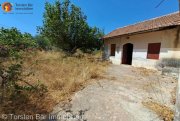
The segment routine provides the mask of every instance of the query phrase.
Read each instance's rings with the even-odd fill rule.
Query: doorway
[[[129,43],[128,43],[124,45],[123,46],[122,60],[122,64],[132,65],[132,61],[133,49],[133,44]]]

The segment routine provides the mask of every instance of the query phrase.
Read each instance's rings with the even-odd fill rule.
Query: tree
[[[58,0],[55,4],[56,5],[51,5],[50,3],[46,2],[45,5],[45,10],[43,23],[43,27],[38,28],[38,30],[41,34],[43,37],[47,37],[53,44],[61,48],[63,48],[64,45],[61,43],[64,43],[63,36],[63,32],[64,28],[62,22],[60,3]]]
[[[61,1],[57,1],[53,4],[47,3],[45,5],[45,11],[44,15],[43,26],[38,29],[41,35],[48,38],[54,45],[60,48],[65,51],[71,52],[75,52],[76,49],[80,49],[84,51],[90,50],[99,49],[102,44],[101,40],[99,39],[103,36],[103,32],[99,29],[95,27],[90,27],[87,22],[87,18],[83,13],[80,8],[76,6],[73,4],[71,4],[69,0],[66,0],[62,3],[59,2]]]

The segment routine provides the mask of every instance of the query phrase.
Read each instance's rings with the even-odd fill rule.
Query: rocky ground
[[[171,92],[172,92],[177,83],[177,82],[174,78],[166,76],[162,76],[160,72],[145,69],[141,68],[133,68],[135,67],[120,65],[122,66],[111,65],[105,74],[105,78],[98,81],[93,82],[85,88],[74,95],[72,99],[69,103],[61,103],[55,107],[51,115],[53,116],[49,118],[49,121],[161,121],[160,117],[152,111],[143,106],[142,102],[151,101],[155,101],[159,103],[167,106],[174,110],[174,105],[172,102],[172,96]]]

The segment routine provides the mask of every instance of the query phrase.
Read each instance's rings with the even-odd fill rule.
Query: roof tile
[[[175,12],[177,13],[174,13],[160,17],[149,20],[142,22],[132,25],[117,29],[111,32],[103,37],[105,39],[119,36],[128,34],[132,34],[138,32],[142,32],[150,30],[154,30],[155,29],[167,27],[180,25],[180,17],[179,12]]]

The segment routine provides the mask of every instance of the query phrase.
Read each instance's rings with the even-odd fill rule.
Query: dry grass
[[[176,93],[177,87],[175,87],[171,93],[172,100],[171,98],[172,105],[173,103],[175,106],[176,102]]]
[[[136,68],[132,71],[135,73],[140,74],[147,77],[148,76],[152,74],[157,73],[155,70],[148,69],[141,67],[137,68]]]
[[[91,55],[82,58],[70,57],[66,57],[63,53],[55,52],[39,52],[35,54],[37,55],[30,55],[33,57],[30,57],[24,62],[25,68],[29,68],[30,65],[32,65],[31,69],[27,70],[34,72],[34,75],[29,77],[28,80],[38,80],[42,83],[46,85],[49,91],[51,96],[58,101],[63,100],[66,96],[71,95],[71,93],[76,91],[91,79],[101,78],[102,73],[106,67],[106,63],[96,62],[98,61],[93,61],[88,59]]]
[[[71,97],[74,92],[78,91],[83,88],[86,84],[94,80],[101,78],[108,64],[109,63],[97,61],[97,54],[96,56],[92,55],[89,54],[79,58],[75,57],[69,57],[64,54],[65,53],[59,52],[49,52],[39,51],[37,52],[28,53],[24,54],[24,59],[23,64],[24,74],[32,73],[33,74],[25,79],[31,84],[37,84],[37,82],[42,84],[46,86],[48,91],[44,94],[43,95],[36,93],[34,93],[24,92],[27,97],[23,97],[18,98],[15,102],[7,102],[0,111],[4,113],[33,114],[39,113],[41,114],[50,112],[55,105],[61,101],[67,100]],[[22,98],[22,102],[19,100]]]
[[[173,110],[168,107],[158,103],[151,101],[147,102],[143,102],[143,105],[148,108],[155,112],[157,115],[165,121],[173,121],[174,115],[174,114]]]

